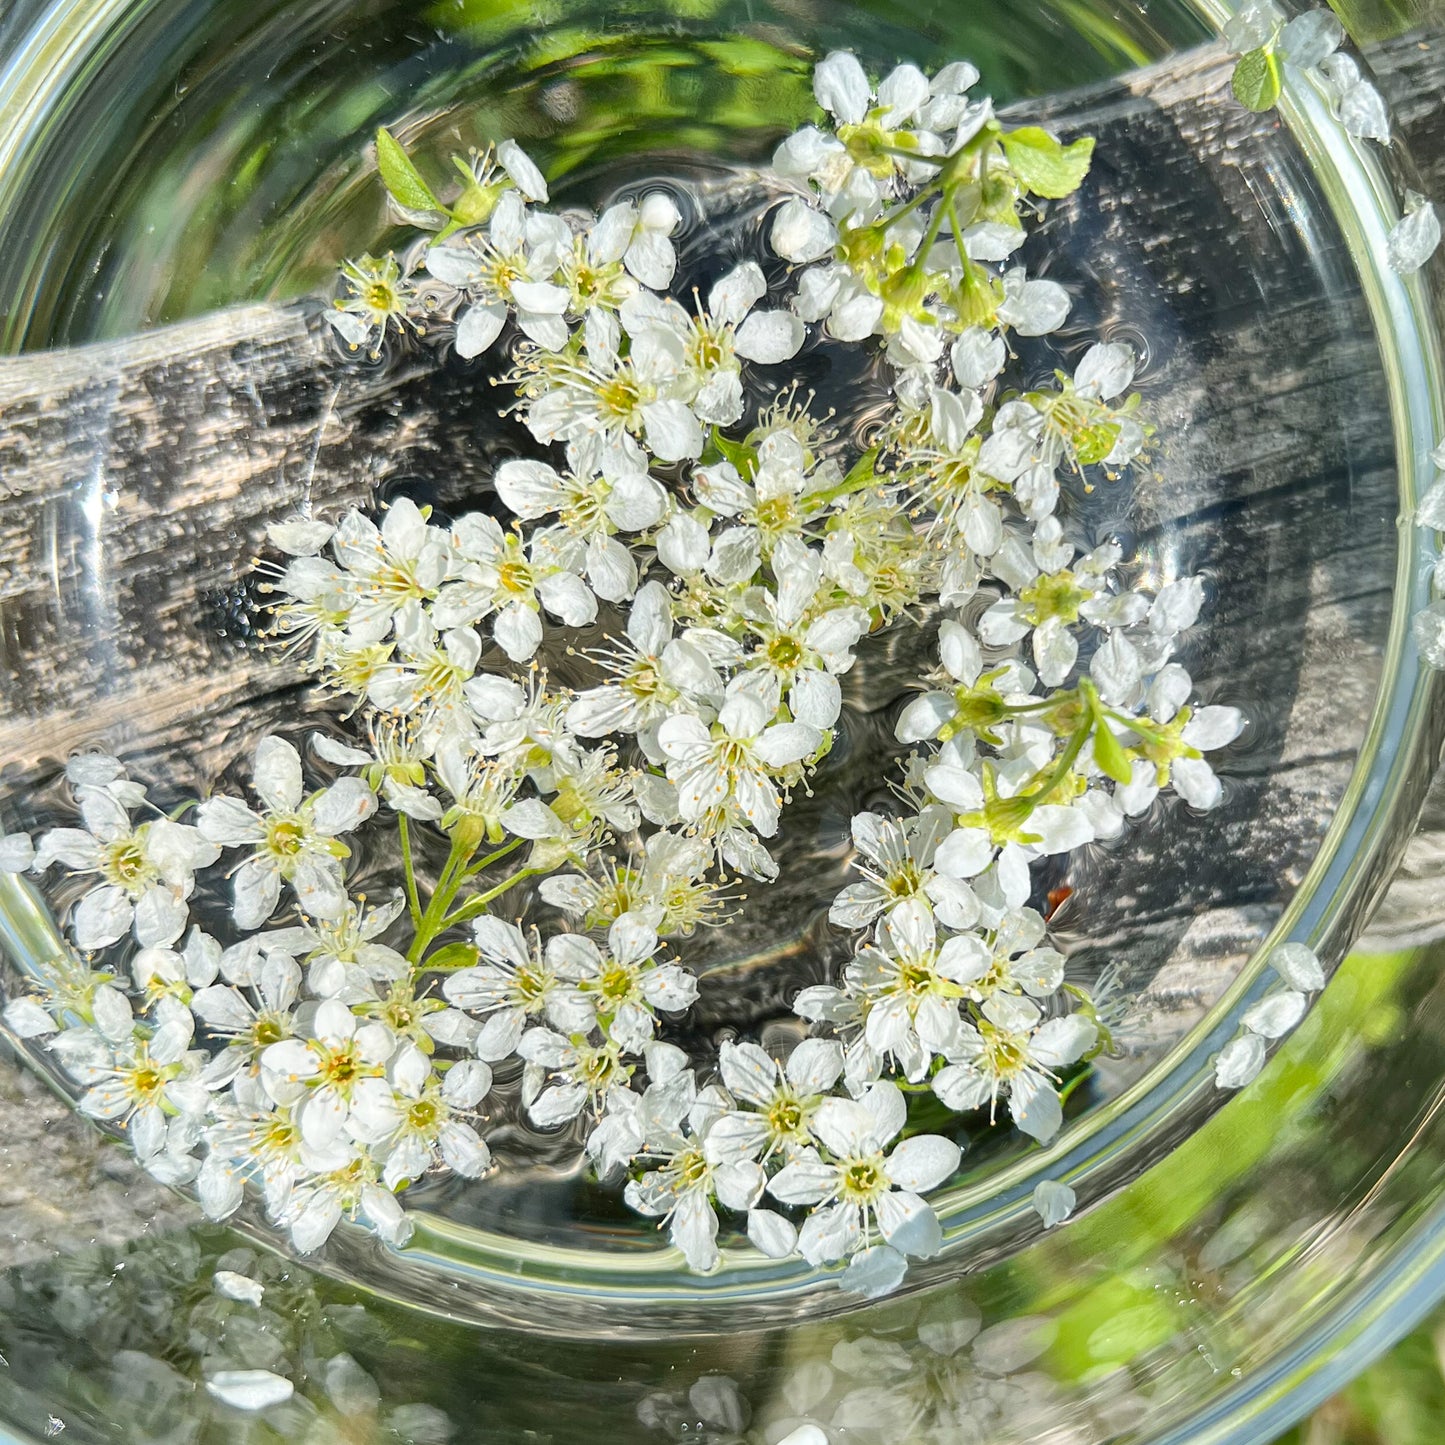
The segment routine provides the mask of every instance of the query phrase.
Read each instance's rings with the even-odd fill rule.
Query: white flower
[[[292,1038],[270,1045],[261,1056],[262,1080],[268,1094],[276,1103],[292,1107],[304,1142],[319,1148],[338,1141],[344,1133],[352,1109],[368,1080],[379,1080],[396,1046],[395,1038],[383,1024],[360,1021],[350,1007],[333,998],[318,1005],[309,1038]]]
[[[78,790],[84,829],[56,828],[41,836],[30,866],[39,873],[58,861],[75,873],[95,874],[98,881],[75,906],[70,922],[77,946],[86,951],[107,947],[131,931],[143,947],[169,944],[179,937],[186,923],[195,870],[217,861],[219,849],[195,827],[161,817],[134,825],[121,801],[106,787],[86,786]]]
[[[785,311],[752,309],[766,295],[766,282],[756,262],[745,262],[726,274],[710,290],[706,310],[690,316],[677,302],[642,291],[621,304],[623,328],[635,339],[651,328],[667,331],[681,344],[682,358],[675,393],[689,404],[700,422],[727,426],[737,422],[744,412],[739,362],[746,360],[768,365],[782,363],[798,353],[807,331],[799,316]]]
[[[328,318],[338,335],[354,350],[364,348],[373,356],[377,355],[389,332],[405,330],[415,298],[415,285],[392,254],[380,259],[368,255],[342,264],[342,281],[347,293],[338,299]]]
[[[568,626],[580,627],[596,619],[597,600],[579,576],[561,563],[560,554],[544,534],[536,533],[525,543],[516,532],[505,532],[495,519],[479,512],[458,518],[453,534],[460,562],[455,579],[442,589],[432,610],[432,624],[441,629],[457,628],[491,617],[493,635],[513,662],[531,659],[544,635],[539,614],[544,607]]]
[[[705,1155],[714,1165],[771,1159],[778,1152],[787,1160],[816,1142],[810,1127],[812,1116],[843,1071],[843,1048],[836,1041],[806,1038],[796,1045],[783,1069],[756,1044],[723,1042],[718,1066],[723,1083],[735,1098],[751,1108],[725,1108],[709,1128],[705,1142]]]
[[[853,815],[851,831],[855,852],[853,868],[864,876],[864,882],[849,885],[832,901],[829,921],[848,929],[861,928],[910,899],[923,899],[947,927],[959,930],[969,928],[978,918],[978,903],[967,884],[935,872],[931,865],[938,843],[951,828],[951,818],[935,807],[921,815],[899,821],[868,812]]]
[[[1035,858],[1070,852],[1095,837],[1094,824],[1081,801],[1068,805],[1035,802],[1032,796],[1007,793],[1006,781],[985,764],[981,779],[972,770],[956,767],[930,769],[928,787],[954,810],[956,827],[936,848],[933,866],[940,874],[961,880],[974,880],[992,867],[1009,907],[1021,907],[1030,893],[1029,866]]]
[[[784,1203],[815,1206],[799,1232],[798,1247],[810,1264],[819,1264],[841,1259],[866,1246],[874,1222],[887,1243],[901,1254],[926,1257],[937,1253],[942,1243],[940,1221],[921,1196],[956,1172],[961,1152],[956,1144],[938,1135],[917,1135],[884,1152],[905,1121],[905,1104],[895,1085],[880,1082],[858,1101],[826,1098],[814,1112],[811,1127],[830,1157],[826,1160],[816,1154],[791,1161],[768,1182],[768,1192]]]
[[[724,886],[705,878],[714,854],[704,838],[663,829],[646,838],[642,855],[626,864],[605,864],[602,878],[572,873],[555,874],[541,881],[538,889],[545,901],[582,920],[587,928],[608,927],[625,914],[646,920],[663,937],[692,934],[699,924],[716,922],[720,912],[719,894]]]
[[[428,523],[426,514],[406,497],[399,497],[389,506],[380,528],[355,507],[343,516],[329,542],[341,572],[340,582],[348,601],[346,627],[353,644],[375,643],[387,635],[398,610],[433,596],[447,574],[450,559],[446,533]]]
[[[1079,648],[1075,628],[1081,619],[1104,628],[1123,628],[1143,620],[1149,613],[1150,601],[1137,592],[1109,593],[1106,576],[1120,561],[1121,550],[1116,543],[1105,543],[1071,565],[1074,548],[1062,539],[1058,520],[1048,516],[1036,526],[1031,556],[1027,559],[1012,552],[993,558],[993,569],[1004,577],[1016,594],[996,602],[983,615],[978,626],[980,640],[992,647],[1008,646],[1032,632],[1033,659],[1041,681],[1048,687],[1060,686],[1074,666]]]
[[[398,981],[409,974],[407,960],[395,949],[377,941],[390,927],[405,908],[405,901],[399,896],[380,906],[365,907],[363,901],[349,901],[337,919],[311,919],[298,926],[266,933],[260,940],[268,956],[283,955],[307,965],[307,982],[312,992],[320,997],[346,996],[347,1003],[371,997],[373,983]]]
[[[197,826],[204,839],[223,847],[250,847],[253,851],[233,874],[233,905],[237,924],[244,929],[262,925],[277,908],[282,880],[289,883],[304,911],[319,919],[337,919],[347,907],[341,864],[350,851],[337,840],[373,815],[376,799],[360,778],[345,778],[307,797],[304,792],[300,756],[286,740],[267,735],[256,747],[252,784],[264,808],[258,815],[234,797],[215,796],[200,805]]]
[[[443,811],[440,802],[426,790],[427,775],[424,761],[430,750],[423,746],[419,729],[408,719],[383,716],[367,720],[371,746],[369,751],[346,744],[326,733],[311,733],[310,744],[316,755],[336,766],[361,768],[366,785],[395,811],[421,821],[439,821]]]
[[[243,1069],[255,1062],[267,1048],[293,1035],[296,1029],[293,1011],[300,995],[302,973],[295,961],[281,953],[268,954],[251,989],[255,996],[254,1001],[234,985],[211,984],[198,990],[191,1002],[192,1011],[209,1032],[227,1041],[228,1046],[210,1060],[205,1069],[205,1081],[214,1088],[228,1083]]]
[[[933,914],[925,902],[913,897],[902,902],[879,925],[876,944],[862,947],[844,972],[848,990],[867,1001],[865,1032],[869,1045],[880,1055],[893,1055],[910,1081],[921,1080],[935,1054],[953,1055],[964,1037],[959,1003],[967,989],[986,969],[989,955],[981,940],[970,934],[951,936],[939,943]]]
[[[598,737],[617,732],[636,734],[648,760],[659,763],[665,760],[657,741],[657,730],[663,720],[677,709],[715,714],[723,699],[723,683],[711,659],[700,647],[684,638],[673,638],[672,598],[659,582],[647,582],[637,591],[623,637],[613,640],[610,650],[594,655],[614,680],[578,692],[566,711],[567,726],[584,738]]]
[[[470,737],[475,727],[467,688],[475,673],[483,651],[479,635],[469,627],[454,627],[440,633],[427,613],[419,610],[407,617],[404,629],[397,634],[395,658],[376,668],[366,684],[366,697],[376,708],[408,716],[420,749],[431,753],[448,737]]]
[[[634,337],[625,357],[619,351],[621,337],[614,317],[593,311],[585,324],[585,347],[576,354],[522,356],[519,376],[527,403],[524,420],[535,438],[542,442],[567,441],[595,447],[618,469],[643,463],[642,441],[654,457],[663,462],[697,458],[703,452],[704,434],[697,417],[678,392],[685,389],[685,348],[677,335],[662,327],[648,327]]]
[[[1145,732],[1142,720],[1139,747],[1145,757],[1135,762],[1130,783],[1116,788],[1115,795],[1126,814],[1136,815],[1146,810],[1163,786],[1169,785],[1190,805],[1208,812],[1223,800],[1223,786],[1203,754],[1233,742],[1243,727],[1243,716],[1237,708],[1215,705],[1197,709],[1181,708],[1175,711],[1171,697],[1163,700],[1157,710],[1165,715],[1157,720],[1166,726]]]
[[[382,1183],[394,1191],[417,1179],[439,1160],[463,1178],[478,1178],[491,1167],[491,1154],[472,1126],[458,1115],[478,1103],[492,1087],[491,1068],[476,1060],[455,1061],[440,1080],[427,1057],[413,1045],[404,1045],[388,1064],[388,1084],[360,1091],[351,1117],[352,1127],[384,1162]]]
[[[638,281],[655,291],[666,290],[672,280],[676,259],[670,238],[682,220],[676,206],[666,193],[659,191],[647,194],[638,205],[622,201],[605,209],[591,228],[588,238],[588,258],[599,267],[619,260]]]
[[[454,1005],[487,1019],[473,1047],[478,1057],[494,1063],[514,1053],[528,1023],[542,1017],[569,1034],[584,1029],[591,1021],[592,1011],[572,981],[559,972],[560,959],[550,940],[546,952],[536,938],[530,947],[518,926],[486,914],[473,923],[473,934],[482,962],[446,976],[442,991]]]
[[[516,1050],[528,1065],[524,1071],[522,1099],[532,1122],[542,1128],[556,1127],[576,1117],[590,1104],[593,1113],[600,1117],[606,1110],[613,1092],[626,1090],[635,1067],[626,1061],[622,1045],[610,1040],[595,1045],[575,1036],[571,1041],[546,1028],[530,1028],[521,1038]]]
[[[625,914],[610,925],[606,952],[585,935],[559,934],[547,940],[547,961],[560,977],[574,984],[589,1013],[584,1025],[574,1031],[586,1033],[596,1026],[628,1052],[637,1054],[652,1037],[656,1026],[655,1011],[678,1013],[691,1006],[697,996],[696,978],[673,962],[656,962],[653,957],[660,943],[654,928],[634,915]]]
[[[776,591],[758,589],[749,597],[747,624],[757,643],[744,665],[771,675],[786,697],[794,720],[821,729],[832,728],[841,712],[841,686],[836,678],[851,669],[854,659],[853,649],[870,624],[867,612],[857,606],[818,604],[823,565],[822,553],[786,535],[778,540],[770,565],[777,579]]]
[[[836,469],[828,464],[819,465],[797,438],[785,432],[770,434],[758,444],[756,465],[750,478],[745,480],[729,461],[695,470],[693,489],[698,501],[715,513],[733,520],[734,526],[717,541],[708,569],[722,581],[749,581],[759,558],[770,559],[781,538],[800,536],[807,524],[823,514],[828,503],[825,494],[838,480]],[[720,567],[722,555],[730,553],[750,560],[736,566]]]
[[[692,1271],[708,1273],[719,1264],[715,1242],[719,1222],[711,1204],[714,1194],[727,1208],[749,1210],[763,1191],[764,1171],[752,1161],[714,1162],[705,1151],[715,1107],[712,1099],[671,1083],[649,1089],[642,1106],[643,1144],[638,1155],[658,1165],[627,1184],[624,1195],[628,1204],[639,1212],[667,1220],[671,1241],[682,1251]],[[688,1083],[691,1075],[685,1075],[677,1082]],[[664,1095],[654,1103],[654,1092]]]
[[[616,539],[617,532],[643,532],[662,521],[668,500],[660,484],[642,470],[629,469],[611,474],[583,475],[574,470],[579,461],[572,448],[574,469],[562,475],[546,464],[527,460],[505,461],[494,477],[498,494],[517,517],[530,521],[554,513],[559,514],[558,526],[548,530],[549,546],[562,564],[586,577],[597,596],[616,603],[632,596],[638,585],[637,565],[629,549]]]
[[[569,305],[569,290],[549,280],[557,262],[549,238],[531,225],[521,198],[515,191],[501,195],[485,232],[472,232],[465,242],[429,247],[424,264],[434,277],[471,297],[471,304],[458,316],[455,342],[458,355],[469,359],[488,349],[500,333],[513,309],[521,332],[539,345],[554,352],[565,346],[570,333],[564,315]]]
[[[323,1245],[343,1217],[364,1219],[380,1239],[396,1248],[404,1244],[414,1230],[392,1192],[381,1186],[376,1163],[360,1152],[346,1165],[300,1180],[275,1210],[270,1211],[275,1222],[289,1231],[293,1246],[301,1253],[311,1253]]]
[[[716,723],[710,728],[694,715],[670,717],[659,729],[659,742],[667,758],[667,776],[677,786],[679,812],[686,821],[695,821],[725,804],[733,803],[750,826],[765,838],[777,833],[781,796],[777,780],[782,771],[796,765],[816,751],[824,739],[821,730],[803,723],[771,723],[771,711],[741,678],[730,684]]]
[[[962,1037],[950,1063],[931,1080],[934,1093],[951,1109],[963,1111],[989,1105],[991,1119],[1000,1094],[1007,1091],[1010,1113],[1017,1127],[1044,1144],[1054,1137],[1063,1120],[1052,1071],[1077,1061],[1096,1041],[1097,1026],[1078,1013],[1042,1022],[1039,1008],[1029,1000],[999,993],[983,1004],[979,1026],[963,1025]]]
[[[144,1163],[164,1150],[173,1117],[196,1120],[206,1111],[208,1093],[196,1078],[192,1060],[184,1053],[190,1036],[184,1031],[161,1030],[149,1043],[137,1038],[116,1048],[107,1063],[82,1070],[80,1078],[88,1087],[78,1106],[82,1112],[96,1119],[114,1121],[126,1127],[132,1147]]]

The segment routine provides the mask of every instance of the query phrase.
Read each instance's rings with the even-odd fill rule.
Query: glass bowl
[[[1052,212],[1042,242],[1076,302],[1064,349],[1096,336],[1132,341],[1163,439],[1148,486],[1076,499],[1140,577],[1208,576],[1210,604],[1188,660],[1207,697],[1243,707],[1251,725],[1223,764],[1227,802],[1209,821],[1156,815],[1119,849],[1093,847],[1048,878],[1061,945],[1118,990],[1118,1055],[1102,1061],[1048,1149],[978,1142],[942,1207],[948,1245],[893,1298],[862,1305],[826,1274],[730,1248],[717,1275],[692,1278],[649,1225],[610,1214],[577,1173],[545,1164],[487,1201],[445,1182],[408,1196],[417,1233],[399,1252],[345,1227],[319,1257],[298,1261],[257,1216],[217,1228],[72,1113],[47,1059],[11,1038],[0,1086],[7,1127],[0,1419],[16,1439],[384,1439],[767,1441],[1262,1441],[1412,1324],[1445,1289],[1437,1119],[1445,1076],[1430,905],[1397,892],[1387,934],[1361,936],[1405,849],[1445,734],[1437,676],[1421,667],[1409,621],[1430,599],[1433,538],[1409,523],[1445,422],[1432,272],[1404,279],[1380,263],[1403,185],[1440,177],[1438,79],[1424,30],[1394,36],[1387,16],[1347,16],[1406,133],[1392,153],[1342,139],[1321,86],[1291,74],[1277,116],[1232,108],[1221,6],[945,3],[921,17],[900,6],[680,0],[674,7],[442,0],[433,6],[170,0],[21,1],[0,22],[0,284],[6,297],[0,391],[3,701],[0,822],[30,828],[51,814],[67,754],[102,741],[135,767],[204,791],[246,751],[255,731],[320,715],[293,675],[256,647],[244,572],[267,524],[305,500],[323,509],[405,493],[453,506],[485,490],[484,463],[465,446],[481,412],[464,370],[339,366],[313,301],[340,256],[367,245],[381,211],[360,143],[379,122],[418,138],[515,132],[551,149],[559,192],[582,198],[662,169],[700,188],[768,153],[805,105],[809,57],[847,43],[871,60],[976,58],[995,95],[1034,120],[1098,130],[1097,195]],[[784,835],[784,876],[802,879],[690,960],[729,1004],[709,1026],[772,1027],[780,975],[824,978],[839,954],[822,916],[847,873],[846,802],[874,796],[892,755],[884,719],[929,633],[923,625],[850,674],[848,746]],[[1306,1020],[1238,1098],[1216,1088],[1213,1060],[1270,984],[1269,950],[1301,940],[1337,969]],[[0,937],[17,976],[60,946],[49,910],[29,883],[0,874]],[[1079,1218],[1047,1232],[1029,1202],[1045,1177],[1075,1188]],[[269,1404],[238,1371],[288,1378],[295,1392]],[[236,1275],[264,1285],[260,1304],[230,1295]]]

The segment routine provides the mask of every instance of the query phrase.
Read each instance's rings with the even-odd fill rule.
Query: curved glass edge
[[[1366,258],[1384,255],[1387,231],[1399,212],[1394,187],[1377,150],[1364,140],[1350,143],[1354,167],[1340,167],[1337,154],[1317,145],[1318,127],[1332,122],[1329,100],[1318,82],[1310,78],[1284,88],[1279,111],[1329,194],[1352,253],[1377,333],[1421,336],[1418,368],[1405,367],[1397,350],[1385,353],[1401,482],[1400,547],[1397,572],[1397,603],[1391,623],[1390,667],[1416,667],[1418,679],[1405,705],[1429,740],[1424,757],[1438,759],[1445,722],[1438,716],[1445,693],[1441,675],[1422,664],[1408,626],[1414,613],[1431,603],[1433,564],[1441,553],[1434,537],[1414,523],[1414,506],[1435,473],[1427,451],[1445,431],[1445,381],[1440,362],[1439,328],[1424,269],[1407,278],[1388,272]],[[1440,1198],[1406,1243],[1394,1246],[1388,1266],[1275,1361],[1247,1376],[1240,1390],[1160,1437],[1157,1445],[1264,1445],[1323,1403],[1345,1383],[1393,1347],[1445,1297],[1445,1198]],[[1190,0],[1197,10],[1220,30],[1239,7],[1216,0]]]
[[[1385,1354],[1427,1317],[1445,1295],[1445,1204],[1444,1200],[1424,1222],[1408,1250],[1397,1249],[1390,1267],[1279,1360],[1245,1379],[1240,1391],[1153,1441],[1150,1445],[1267,1445],[1334,1395],[1343,1385]]]

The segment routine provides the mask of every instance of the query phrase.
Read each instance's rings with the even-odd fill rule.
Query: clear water
[[[966,55],[1000,103],[1066,128],[1083,116],[1102,137],[1089,190],[1050,216],[1024,259],[1072,290],[1075,308],[1064,333],[1021,349],[1013,374],[1027,382],[1071,361],[1095,338],[1130,340],[1145,357],[1139,380],[1161,436],[1151,476],[1067,500],[1080,534],[1123,541],[1128,569],[1157,583],[1201,571],[1210,583],[1205,615],[1183,656],[1205,699],[1243,707],[1251,725],[1225,758],[1226,806],[1205,820],[1164,805],[1112,845],[1095,845],[1038,876],[1038,893],[1080,981],[1114,980],[1120,1049],[1070,1099],[1071,1121],[1102,1117],[1201,1020],[1294,897],[1335,817],[1375,706],[1390,618],[1397,498],[1383,350],[1324,184],[1289,132],[1211,103],[1137,99],[1109,79],[1205,42],[1208,29],[1183,4],[868,4],[780,3],[580,6],[436,0],[431,4],[153,4],[124,32],[7,178],[0,250],[6,345],[14,351],[113,339],[245,301],[288,302],[328,285],[337,257],[378,247],[382,199],[363,147],[376,123],[393,124],[438,170],[448,152],[513,133],[549,168],[556,203],[594,206],[642,181],[673,181],[693,226],[680,245],[687,280],[704,279],[728,197],[808,110],[811,59],[846,44],[874,71],[905,57],[929,67]],[[113,470],[133,438],[77,421],[75,487],[26,516],[34,578],[0,599],[0,651],[6,662],[2,822],[31,829],[62,817],[57,771],[73,747],[100,744],[183,793],[241,781],[251,741],[266,727],[299,735],[329,715],[286,668],[256,654],[243,575],[265,523],[297,503],[407,494],[454,512],[485,505],[492,458],[510,442],[495,393],[471,367],[406,359],[379,373],[301,374],[297,360],[245,354],[217,397],[246,387],[246,365],[264,365],[255,429],[223,444],[264,458],[268,426],[308,440],[239,499],[194,488],[185,451],[212,440],[192,419],[168,431],[164,370],[156,385],[164,484]],[[847,683],[844,731],[815,787],[786,814],[780,887],[753,890],[729,928],[699,935],[683,954],[705,983],[690,1026],[702,1051],[739,1032],[779,1043],[792,1032],[790,994],[829,975],[848,950],[825,911],[848,876],[848,817],[887,800],[892,721],[931,644],[929,628],[896,627],[867,646]],[[450,1231],[483,1231],[518,1251],[562,1247],[580,1278],[588,1258],[655,1255],[656,1231],[586,1180],[572,1135],[539,1135],[518,1118],[498,1117],[487,1131],[503,1168],[485,1183],[435,1182],[407,1199]],[[958,1228],[976,1228],[1034,1160],[1007,1134],[968,1136]],[[814,351],[806,377],[851,436],[865,437],[880,393],[864,357]],[[1167,1144],[1154,1136],[1118,1166],[1133,1173]],[[727,232],[740,256],[754,243],[745,227]],[[1174,1120],[1172,1139],[1204,1110]]]

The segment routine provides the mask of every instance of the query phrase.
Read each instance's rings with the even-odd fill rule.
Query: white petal
[[[508,315],[508,307],[502,302],[475,303],[458,320],[455,337],[455,347],[458,355],[464,359],[475,358],[491,346],[501,332]]]
[[[1389,115],[1384,101],[1378,90],[1369,82],[1361,80],[1346,91],[1339,101],[1339,114],[1342,125],[1352,135],[1381,142],[1388,142],[1390,135]]]
[[[747,1231],[749,1239],[760,1252],[769,1258],[782,1259],[792,1254],[796,1248],[797,1230],[784,1216],[768,1209],[754,1209],[749,1211],[747,1218]]]
[[[797,197],[785,202],[775,216],[770,235],[771,248],[784,259],[796,263],[814,261],[830,253],[837,240],[837,232],[831,220]]]
[[[938,1218],[931,1207],[917,1194],[901,1189],[881,1196],[875,1206],[881,1230],[886,1240],[903,1254],[929,1258],[938,1252],[942,1245],[942,1233]]]
[[[1052,1228],[1063,1222],[1073,1211],[1077,1202],[1075,1191],[1060,1180],[1043,1180],[1034,1190],[1031,1199],[1031,1206],[1038,1215],[1046,1228]]]
[[[1393,226],[1386,244],[1386,252],[1391,268],[1405,277],[1417,272],[1435,253],[1441,243],[1441,222],[1432,202],[1420,197],[1420,204],[1405,213]]]
[[[856,56],[849,52],[834,51],[815,67],[813,82],[814,95],[820,105],[845,124],[856,124],[862,121],[869,108],[871,92],[867,77]]]
[[[755,312],[748,316],[736,334],[735,347],[737,354],[745,359],[761,364],[778,364],[795,356],[801,347],[806,335],[806,328],[802,320],[790,313],[779,311]]]
[[[1216,1083],[1219,1088],[1232,1090],[1242,1088],[1254,1079],[1262,1069],[1266,1058],[1266,1047],[1263,1038],[1253,1033],[1245,1033],[1230,1042],[1221,1052],[1215,1062]]]
[[[266,1370],[252,1369],[248,1370],[225,1370],[214,1373],[206,1381],[206,1392],[224,1404],[241,1411],[252,1412],[264,1410],[289,1400],[295,1392],[293,1382]]]
[[[719,280],[709,292],[707,306],[709,313],[716,318],[733,325],[740,323],[754,304],[766,295],[767,285],[761,269],[756,262],[749,261],[736,266]]]
[[[934,1189],[958,1169],[961,1157],[958,1145],[940,1135],[917,1135],[903,1141],[894,1149],[887,1162],[887,1175],[900,1188],[920,1193]]]
[[[1041,1143],[1047,1143],[1056,1135],[1062,1123],[1062,1108],[1057,1094],[1051,1086],[1034,1076],[1023,1074],[1016,1077],[1012,1084],[1010,1098],[1010,1113],[1018,1128]]]
[[[362,778],[344,777],[320,794],[315,800],[312,818],[316,831],[325,837],[333,837],[352,830],[374,814],[376,809],[376,797]]]
[[[886,1243],[865,1249],[854,1256],[838,1281],[840,1289],[872,1299],[883,1297],[897,1289],[907,1273],[907,1261],[903,1253]],[[791,1441],[816,1440],[818,1445],[827,1445],[827,1437],[817,1426],[807,1425],[790,1434],[778,1445],[787,1445]],[[889,1411],[896,1407],[890,1399]]]
[[[1269,995],[1255,1003],[1244,1015],[1241,1021],[1246,1029],[1266,1039],[1276,1039],[1293,1029],[1303,1016],[1307,1006],[1306,994],[1291,989]]]
[[[497,146],[497,160],[522,194],[530,201],[547,202],[549,198],[546,182],[537,166],[514,140],[506,139]]]
[[[291,812],[300,806],[303,793],[301,759],[295,748],[284,739],[271,735],[263,738],[256,748],[253,779],[256,791],[268,808],[274,811]]]
[[[704,439],[701,426],[693,412],[683,402],[675,400],[662,400],[646,404],[642,409],[648,445],[661,461],[673,461],[696,458],[701,455]]]
[[[1303,993],[1315,992],[1324,987],[1325,978],[1318,958],[1312,950],[1299,942],[1290,942],[1278,946],[1269,954],[1268,961],[1290,987]]]
[[[1066,318],[1070,308],[1069,296],[1063,287],[1053,282],[1041,280],[1031,280],[1023,283],[1017,294],[1007,299],[998,309],[998,316],[1023,336],[1043,335],[1058,329]]]
[[[1134,351],[1129,346],[1119,343],[1096,343],[1087,350],[1075,371],[1075,387],[1082,393],[1108,401],[1126,390],[1132,382],[1136,366]]]
[[[98,950],[116,942],[130,930],[135,910],[122,889],[107,885],[90,891],[83,897],[72,915],[71,926],[77,946],[85,951]]]

